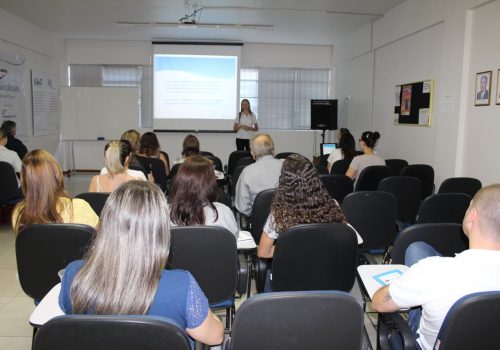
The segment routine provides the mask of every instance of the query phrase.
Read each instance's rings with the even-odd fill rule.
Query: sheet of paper
[[[399,114],[394,114],[394,124],[399,124]]]
[[[390,284],[391,281],[397,278],[402,275],[402,271],[398,269],[394,269],[394,270],[387,271],[373,276],[372,278],[378,283],[382,286],[386,286],[386,285]]]
[[[396,86],[395,89],[395,105],[396,107],[400,106],[401,90],[401,86]]]
[[[429,123],[429,112],[430,112],[429,108],[423,108],[419,110],[419,125],[428,125]]]
[[[411,109],[412,89],[412,85],[407,85],[402,87],[401,108],[401,115],[406,115],[406,116],[410,115]]]
[[[237,249],[242,250],[247,250],[256,248],[256,244],[250,232],[246,231],[240,231],[238,236],[237,243]]]
[[[423,84],[422,94],[423,93],[430,93],[431,89],[431,81],[425,81]]]

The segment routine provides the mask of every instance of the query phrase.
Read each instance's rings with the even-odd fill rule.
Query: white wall
[[[242,49],[242,67],[253,67],[324,68],[332,68],[332,47],[316,45],[289,45],[275,44],[245,43]],[[145,41],[78,40],[66,40],[66,50],[67,64],[134,64],[149,65],[151,61],[152,49],[151,42]],[[310,158],[319,154],[320,133],[316,131],[261,131],[270,133],[275,142],[277,152],[296,151]],[[69,155],[74,154],[75,158],[71,167],[78,169],[99,169],[102,165],[102,150],[105,145],[101,142],[81,141],[77,142],[65,142]],[[203,150],[210,151],[221,158],[222,162],[226,165],[229,153],[235,149],[235,134],[229,133],[202,133],[196,135],[200,140]],[[182,142],[187,133],[157,133],[162,148],[169,154],[172,161],[180,156]],[[328,140],[334,139],[332,135],[328,135]]]
[[[495,98],[500,92],[497,88],[498,80],[497,75],[500,68],[500,47],[492,39],[496,33],[500,33],[500,2],[497,1],[471,11],[471,36],[470,59],[467,75],[467,109],[463,139],[464,147],[464,152],[463,162],[459,170],[460,173],[480,178],[484,184],[496,183],[500,182],[500,165],[497,152],[500,147],[500,138],[497,133],[500,128],[500,105],[495,105]],[[493,71],[491,88],[490,93],[492,98],[490,106],[474,106],[475,81],[476,73],[489,70]]]
[[[43,148],[55,155],[60,162],[64,162],[62,154],[59,150],[59,135],[39,136],[33,137],[32,109],[31,92],[31,69],[39,72],[51,74],[60,82],[65,74],[63,62],[64,60],[64,41],[55,37],[46,31],[27,22],[5,11],[0,9],[0,51],[17,54],[21,55],[25,57],[25,62],[23,76],[23,83],[26,94],[26,104],[25,104],[27,131],[27,136],[22,138],[28,149]]]
[[[475,176],[485,181],[492,170],[482,166],[472,173],[468,154],[462,152],[464,139],[470,139],[470,132],[464,125],[471,111],[469,102],[471,98],[465,88],[469,83],[469,58],[471,50],[470,21],[467,14],[480,5],[492,1],[480,0],[407,0],[373,23],[352,34],[335,47],[336,71],[339,77],[336,81],[336,98],[350,106],[349,126],[356,135],[365,130],[379,130],[382,135],[379,145],[379,153],[387,158],[397,157],[406,159],[411,163],[429,163],[435,168],[437,186],[445,178],[453,176]],[[435,88],[432,127],[393,125],[394,85],[428,79],[435,79]],[[483,25],[492,26],[499,14],[498,7],[493,8],[488,12],[491,18],[484,18]],[[498,27],[490,28],[489,33],[498,32]],[[352,101],[345,101],[346,96],[352,96]],[[489,47],[495,47],[492,43],[490,34]],[[487,6],[498,6],[498,2]],[[485,123],[479,122],[483,127],[487,127]]]

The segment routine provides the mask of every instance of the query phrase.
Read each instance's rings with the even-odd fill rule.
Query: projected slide
[[[154,118],[161,119],[234,119],[237,112],[237,56],[172,55],[168,54],[154,54]]]

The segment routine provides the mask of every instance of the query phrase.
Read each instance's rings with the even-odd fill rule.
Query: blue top
[[[147,315],[167,317],[176,322],[178,326],[184,329],[188,328],[192,329],[201,325],[208,315],[209,307],[208,300],[193,277],[188,271],[180,270],[164,270],[161,277],[152,303]],[[70,297],[70,288],[74,278],[82,266],[84,262],[83,260],[77,260],[69,264],[66,268],[61,285],[61,291],[59,297],[59,304],[62,310],[67,314],[72,314],[72,307]]]

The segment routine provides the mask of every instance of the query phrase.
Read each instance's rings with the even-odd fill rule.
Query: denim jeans
[[[424,242],[415,242],[409,245],[405,253],[405,265],[410,267],[419,261],[425,258],[435,256],[442,256],[435,248],[428,244]],[[419,327],[422,311],[421,307],[417,307],[411,309],[408,313],[408,324],[410,328],[416,339],[418,339],[417,331]],[[398,333],[397,336],[394,335],[390,337],[389,341],[392,349],[395,350],[403,349],[403,342]],[[421,349],[420,348],[417,343],[417,349]]]

